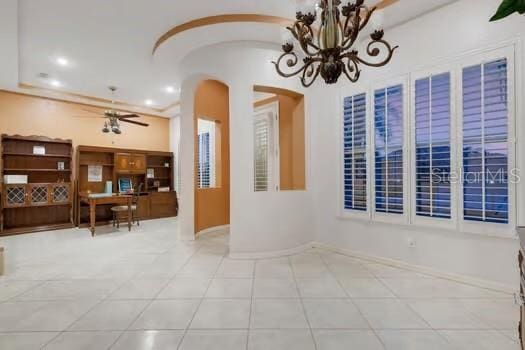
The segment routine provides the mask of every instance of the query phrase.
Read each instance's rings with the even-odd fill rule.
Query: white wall
[[[253,85],[267,85],[301,91],[297,81],[281,79],[277,76],[270,62],[278,57],[279,53],[272,47],[251,48],[245,42],[220,45],[194,52],[183,61],[183,70],[188,77],[183,84],[181,106],[181,154],[180,158],[182,174],[181,203],[181,236],[188,238],[193,235],[193,128],[193,93],[195,83],[202,79],[209,78],[220,80],[229,86],[230,100],[230,183],[231,188],[230,201],[230,252],[232,256],[241,257],[263,256],[266,252],[272,254],[295,249],[312,241],[314,236],[311,207],[312,203],[311,191],[295,191],[271,193],[255,193],[253,189],[253,123]],[[213,62],[211,62],[209,52],[213,52]]]
[[[0,87],[8,89],[13,89],[17,87],[18,81],[18,4],[17,0],[2,0],[0,3],[0,46],[2,49],[0,56]]]
[[[484,236],[434,228],[403,225],[389,225],[360,220],[340,219],[338,215],[340,211],[339,107],[341,91],[352,90],[354,85],[346,83],[328,87],[323,82],[305,91],[307,132],[307,191],[297,192],[257,193],[253,192],[252,115],[252,86],[256,84],[278,86],[300,91],[297,79],[280,79],[269,62],[279,56],[274,47],[249,48],[254,44],[241,42],[208,47],[192,53],[184,60],[180,69],[187,77],[182,90],[180,155],[181,169],[181,237],[193,239],[193,92],[196,82],[204,78],[215,78],[227,84],[230,89],[231,207],[231,235],[230,248],[232,256],[249,257],[289,251],[315,240],[331,246],[365,255],[390,259],[439,271],[490,281],[503,286],[517,286],[516,259],[518,244],[516,239]],[[462,0],[388,31],[386,38],[391,42],[400,46],[393,61],[383,69],[365,69],[361,81],[365,83],[398,77],[463,55],[470,51],[499,45],[503,42],[525,37],[525,18],[516,16],[497,23],[487,22],[500,0]],[[522,99],[518,99],[518,149],[525,149]],[[518,201],[519,223],[525,224],[525,186],[519,184],[518,189]],[[522,94],[524,57],[519,52],[517,90]],[[518,167],[523,168],[525,152],[518,152]],[[416,248],[408,248],[408,239],[416,240]]]
[[[338,111],[341,92],[352,90],[348,83],[330,87],[317,85],[314,89],[318,98],[309,101],[312,139],[311,147],[315,150],[312,159],[313,209],[315,213],[317,240],[335,247],[361,253],[365,255],[388,258],[411,264],[419,265],[440,271],[464,275],[508,285],[517,286],[517,266],[516,259],[518,244],[517,239],[497,238],[438,229],[382,224],[368,221],[341,219],[336,216],[340,211],[340,175],[337,169],[340,163],[339,136],[340,129]],[[516,15],[502,22],[488,23],[489,19],[499,4],[500,0],[462,0],[386,32],[386,40],[400,46],[393,61],[387,68],[377,70],[365,69],[360,80],[367,82],[379,81],[400,76],[450,59],[474,50],[500,44],[505,41],[525,37],[525,17]],[[523,70],[524,58],[522,54],[517,58],[518,70],[519,107],[517,115],[518,125],[518,150],[525,149],[522,97]],[[519,223],[525,224],[524,185],[518,185]],[[525,152],[518,152],[518,167],[523,168]],[[408,238],[416,239],[416,248],[408,248]]]

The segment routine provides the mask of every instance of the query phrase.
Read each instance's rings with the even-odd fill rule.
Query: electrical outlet
[[[408,238],[408,247],[413,248],[417,247],[416,246],[416,243],[415,239],[412,238]]]

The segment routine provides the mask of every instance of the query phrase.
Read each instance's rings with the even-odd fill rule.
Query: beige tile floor
[[[88,231],[75,229],[4,238],[0,241],[6,248],[6,276],[0,277],[0,350],[48,349],[83,350],[117,349],[122,350],[343,350],[431,350],[436,349],[519,350],[515,329],[518,321],[518,309],[509,295],[499,293],[315,249],[286,258],[238,261],[227,258],[227,236],[209,236],[195,242],[178,242],[175,233],[177,223],[173,220],[145,221],[131,232],[111,232],[109,228],[100,230],[100,236],[91,239]]]

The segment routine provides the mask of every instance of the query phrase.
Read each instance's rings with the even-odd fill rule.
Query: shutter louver
[[[254,190],[257,192],[268,191],[269,187],[269,183],[270,141],[270,120],[268,116],[256,118],[254,122],[254,170]]]
[[[463,69],[463,203],[465,220],[504,223],[509,223],[508,182],[508,95],[507,59],[502,59]]]
[[[367,145],[366,134],[366,94],[361,94],[355,96],[344,98],[344,105],[343,136],[344,152],[343,160],[344,168],[344,208],[354,210],[367,211],[367,170],[366,149]]]
[[[451,196],[450,173],[451,169],[450,118],[451,109],[450,104],[450,72],[425,78],[415,81],[415,127],[416,149],[416,215],[421,216],[444,218],[451,218]]]
[[[403,115],[403,85],[398,85],[382,89],[376,90],[374,94],[375,158],[375,211],[385,213],[404,214],[403,191],[403,140],[404,136]]]

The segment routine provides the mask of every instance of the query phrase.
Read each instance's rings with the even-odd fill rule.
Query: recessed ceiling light
[[[146,105],[148,106],[152,106],[154,103],[151,99],[147,99],[145,102]]]
[[[52,86],[55,87],[61,87],[62,85],[62,83],[60,81],[56,80],[52,80],[48,83]]]
[[[174,87],[172,86],[168,86],[165,88],[166,92],[171,94],[175,92],[176,91]]]
[[[59,57],[56,59],[56,63],[61,66],[68,66],[69,64],[69,60],[64,57]]]

